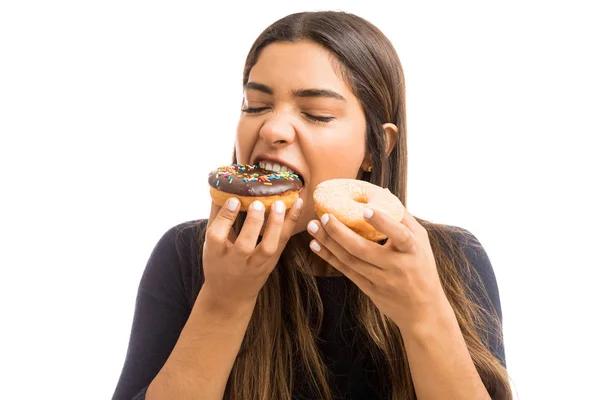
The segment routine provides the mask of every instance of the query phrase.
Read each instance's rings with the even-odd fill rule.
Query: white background
[[[207,172],[230,159],[241,98],[242,67],[251,43],[268,24],[291,12],[320,9],[341,9],[359,14],[377,25],[393,41],[402,60],[407,82],[409,145],[409,210],[419,217],[468,229],[482,241],[496,271],[505,318],[505,342],[509,371],[517,397],[523,399],[598,399],[598,299],[598,156],[600,72],[598,16],[591,1],[508,1],[494,3],[475,1],[398,1],[392,6],[377,2],[303,1],[291,6],[282,1],[201,5],[197,2],[115,1],[4,1],[0,7],[0,214],[1,398],[107,399],[112,395],[125,356],[137,287],[150,252],[162,234],[175,224],[208,216]]]

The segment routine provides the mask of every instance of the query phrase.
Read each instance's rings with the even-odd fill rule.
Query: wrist
[[[452,331],[458,324],[455,313],[447,299],[445,297],[436,304],[432,304],[427,310],[422,310],[413,314],[419,317],[404,322],[400,325],[395,321],[401,331],[403,338],[410,338],[428,340],[433,336]]]
[[[241,317],[245,315],[252,314],[256,303],[257,297],[245,299],[236,299],[231,297],[216,290],[208,285],[204,284],[199,293],[196,303],[201,305],[204,309],[212,314],[216,314],[225,317]]]

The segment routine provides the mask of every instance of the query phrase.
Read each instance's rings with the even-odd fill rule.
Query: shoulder
[[[172,301],[176,299],[177,303],[186,307],[193,303],[196,294],[199,289],[199,277],[201,273],[200,237],[208,220],[193,220],[177,224],[166,230],[158,240],[153,249],[147,262],[140,284],[139,290],[163,301]]]
[[[184,256],[187,250],[196,247],[199,241],[199,236],[206,225],[207,221],[206,219],[202,219],[198,220],[193,220],[180,223],[172,227],[165,232],[157,244],[157,249],[160,249],[163,244],[167,249],[176,250],[179,256]]]
[[[192,220],[184,222],[177,224],[166,230],[161,239],[171,240],[179,242],[189,240],[195,236],[195,233],[197,233],[206,225],[207,221],[206,219],[200,219],[198,220]]]
[[[468,298],[480,307],[478,327],[480,336],[488,348],[506,369],[506,359],[503,338],[503,316],[500,293],[494,269],[486,251],[478,238],[471,232],[463,228],[450,227],[452,237],[462,251],[467,262],[461,272],[464,288]]]
[[[189,261],[192,251],[197,248],[199,241],[199,235],[203,228],[206,224],[206,220],[194,220],[177,224],[167,230],[160,238],[156,244],[152,252],[151,257],[170,260],[177,259],[181,262]]]
[[[453,232],[451,235],[460,248],[464,253],[467,263],[463,276],[466,284],[474,297],[473,300],[480,305],[488,309],[492,307],[498,317],[502,320],[502,311],[500,301],[500,295],[495,272],[490,259],[486,250],[477,236],[470,231],[463,228],[451,227]]]
[[[470,267],[471,272],[475,271],[480,276],[484,283],[493,280],[493,284],[496,284],[495,274],[489,257],[484,247],[476,235],[466,229],[454,226],[448,226],[449,234],[452,239],[454,244],[464,253]]]
[[[502,318],[498,286],[493,266],[486,250],[476,235],[469,230],[464,228],[450,225],[428,224],[427,228],[431,236],[435,236],[435,240],[439,245],[441,251],[445,252],[453,259],[465,289],[471,299],[485,308],[493,308],[497,315]]]
[[[492,269],[490,261],[486,251],[477,236],[467,229],[460,227],[448,225],[444,225],[443,228],[448,234],[451,239],[451,243],[464,253],[469,264],[474,267],[480,272],[488,272]]]
[[[435,228],[430,225],[428,227],[429,233],[435,232],[437,238],[443,250],[453,252],[459,251],[465,255],[469,264],[477,267],[483,270],[491,268],[491,264],[487,253],[482,244],[475,234],[465,228],[449,225],[435,224]]]
[[[435,224],[425,222],[425,226],[428,231],[432,247],[436,249],[438,253],[448,256],[452,261],[452,268],[455,268],[463,290],[467,298],[477,306],[473,310],[478,317],[474,319],[481,339],[502,365],[506,368],[502,328],[502,310],[496,276],[488,255],[482,244],[475,234],[464,228],[455,226]]]

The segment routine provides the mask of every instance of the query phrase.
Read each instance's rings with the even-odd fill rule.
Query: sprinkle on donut
[[[288,194],[293,194],[297,199],[297,194],[303,186],[303,182],[297,174],[289,172],[280,172],[267,170],[255,165],[232,164],[222,166],[212,171],[209,175],[209,184],[214,191],[241,197],[261,198],[261,201],[269,197],[282,197]],[[226,196],[218,196],[225,198]]]

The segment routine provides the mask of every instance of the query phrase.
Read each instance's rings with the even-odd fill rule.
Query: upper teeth
[[[264,169],[276,172],[287,172],[294,173],[294,171],[293,171],[286,166],[280,165],[280,164],[262,161],[259,162],[259,167],[263,168]]]

